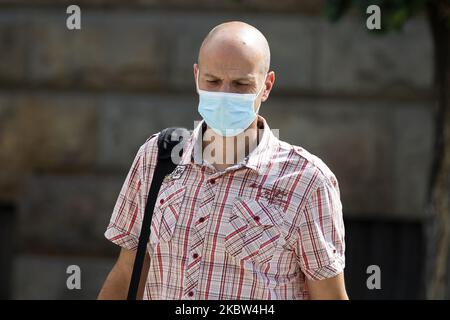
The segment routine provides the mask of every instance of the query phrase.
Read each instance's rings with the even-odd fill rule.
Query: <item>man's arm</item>
[[[136,251],[122,248],[118,258],[114,266],[110,272],[98,296],[98,300],[124,300],[127,298],[128,290],[134,264]],[[148,253],[146,253],[143,265],[141,277],[137,295],[138,300],[142,299],[148,272],[149,264],[149,258]]]
[[[346,292],[344,279],[344,275],[345,274],[341,273],[334,277],[322,280],[313,280],[307,279],[307,284],[309,291],[310,299],[315,300],[349,300]]]

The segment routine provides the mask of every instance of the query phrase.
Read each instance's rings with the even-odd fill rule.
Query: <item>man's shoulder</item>
[[[158,142],[157,142],[160,131],[147,137],[144,143],[141,144],[136,154],[135,163],[139,163],[142,168],[150,167],[154,167],[156,165],[156,161],[158,154]],[[140,161],[136,162],[138,158]]]
[[[140,147],[139,152],[142,154],[149,154],[157,152],[157,147],[158,149],[157,143],[158,137],[160,133],[161,132],[156,132],[149,136],[145,141]]]
[[[305,177],[315,177],[318,183],[328,183],[335,187],[338,185],[337,179],[334,173],[322,159],[310,152],[302,146],[293,145],[287,142],[280,140],[280,145],[281,149],[286,151],[292,155],[292,159],[294,162],[299,164],[302,169],[302,175],[305,175]]]

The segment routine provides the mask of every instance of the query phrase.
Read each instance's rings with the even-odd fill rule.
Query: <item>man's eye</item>
[[[237,85],[242,86],[246,86],[250,84],[246,83],[237,83]]]
[[[207,80],[208,83],[213,83],[211,84],[218,83],[218,80]]]

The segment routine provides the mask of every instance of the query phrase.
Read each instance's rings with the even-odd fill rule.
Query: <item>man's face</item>
[[[255,110],[259,107],[261,101],[265,101],[266,74],[264,69],[263,62],[264,57],[251,50],[244,50],[241,48],[235,48],[228,46],[221,46],[220,44],[206,47],[200,54],[199,63],[194,65],[194,74],[198,79],[198,85],[201,90],[217,92],[244,93],[260,93],[255,102]]]

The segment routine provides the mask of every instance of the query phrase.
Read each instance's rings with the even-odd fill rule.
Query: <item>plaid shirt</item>
[[[264,129],[259,145],[240,163],[220,172],[216,171],[211,165],[194,162],[194,145],[200,140],[202,124],[198,125],[187,142],[185,151],[177,168],[162,184],[152,219],[150,240],[147,247],[150,258],[150,266],[143,299],[288,299],[293,300],[309,298],[305,278],[320,280],[336,276],[343,271],[345,263],[344,225],[338,185],[335,176],[322,161],[302,148],[291,145],[276,138],[263,118],[259,117]],[[105,235],[107,239],[124,248],[136,250],[145,206],[157,158],[157,134],[152,136],[140,147],[121,190]]]

